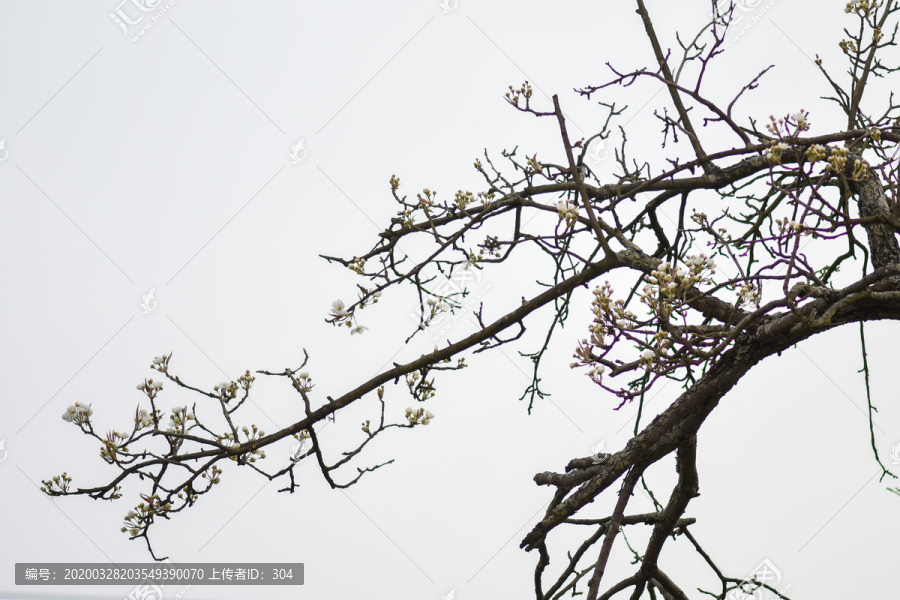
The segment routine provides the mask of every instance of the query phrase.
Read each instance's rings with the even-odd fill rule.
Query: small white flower
[[[303,372],[302,372],[297,376],[301,379],[309,379],[309,373],[305,371]]]
[[[429,412],[431,411],[426,411],[425,415],[426,417],[426,419],[433,419],[434,417],[433,413]]]
[[[642,354],[642,358],[649,361],[650,360],[655,356],[655,352],[653,350],[647,349],[649,350],[645,350]]]
[[[359,325],[351,329],[351,335],[360,334],[361,334],[368,329],[368,327]]]
[[[347,313],[345,304],[342,300],[338,299],[332,303],[332,313],[336,316],[346,316],[350,313]]]
[[[163,356],[158,356],[154,358],[152,362],[153,362],[154,365],[160,365],[164,363],[166,359],[166,355],[161,355]]]

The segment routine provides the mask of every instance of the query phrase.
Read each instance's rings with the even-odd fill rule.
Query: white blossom
[[[346,307],[343,301],[337,298],[332,304],[332,314],[339,317],[347,316],[350,314],[346,311]]]

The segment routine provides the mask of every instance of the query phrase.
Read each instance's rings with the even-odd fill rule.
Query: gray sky
[[[323,323],[334,298],[355,299],[354,275],[317,257],[320,253],[349,257],[367,251],[395,212],[388,181],[396,173],[410,197],[426,186],[448,196],[458,189],[481,190],[472,163],[487,148],[496,159],[504,147],[562,162],[556,124],[519,114],[501,99],[508,86],[532,81],[539,103],[558,92],[576,138],[597,131],[606,115],[571,89],[603,81],[608,59],[623,68],[649,66],[649,52],[631,3],[450,2],[306,3],[177,2],[142,13],[132,1],[76,3],[7,1],[0,4],[0,178],[2,306],[0,368],[4,384],[0,433],[7,455],[0,465],[0,597],[126,597],[132,586],[17,589],[14,562],[140,562],[150,560],[143,545],[118,531],[138,489],[114,504],[78,498],[48,499],[39,492],[40,480],[65,471],[86,488],[110,476],[93,443],[59,417],[70,403],[91,401],[98,429],[126,428],[142,396],[134,386],[148,376],[152,357],[172,351],[171,371],[202,388],[251,370],[298,367],[307,348],[319,398],[340,395],[391,364],[431,350],[433,339],[421,336],[405,348],[415,302],[409,290],[392,290],[361,319],[371,330],[357,337]],[[330,491],[313,463],[302,465],[300,492],[289,495],[249,472],[226,469],[221,486],[156,531],[155,546],[175,562],[304,562],[307,584],[298,592],[308,598],[441,598],[453,589],[458,600],[531,596],[535,556],[517,548],[551,497],[531,481],[537,471],[562,470],[570,458],[624,446],[633,427],[634,407],[622,408],[566,365],[590,317],[587,294],[580,310],[554,345],[544,382],[553,395],[528,415],[517,399],[528,383],[527,365],[512,349],[471,360],[469,371],[439,377],[431,426],[389,433],[338,478],[390,458],[397,460],[346,491]],[[791,597],[872,597],[890,583],[900,499],[884,491],[869,446],[857,329],[844,327],[763,363],[714,411],[698,440],[701,496],[689,505],[696,535],[724,570],[747,576],[765,559],[775,566]],[[834,111],[818,98],[828,93],[810,61],[818,53],[837,67],[843,1],[745,0],[715,80],[708,81],[713,97],[728,98],[763,67],[778,66],[741,109],[758,120],[806,108],[816,134],[828,132]],[[877,445],[886,463],[900,439],[900,411],[890,379],[898,325],[880,322],[866,329],[878,414]],[[274,431],[301,418],[299,400],[281,380],[258,377],[255,401],[241,421]],[[646,85],[623,92],[636,150],[659,157],[658,125],[651,115],[658,89]],[[706,2],[649,4],[665,43],[674,45],[674,26],[692,34],[709,12]],[[359,403],[326,428],[323,443],[333,458],[363,439],[357,423],[375,416],[376,405]],[[681,540],[665,547],[662,568],[698,585],[713,586],[709,574]],[[485,271],[475,283],[487,303],[502,307],[522,294],[511,275]],[[239,588],[194,586],[183,597],[201,599],[247,597]],[[655,492],[666,497],[674,477],[667,461],[649,473]],[[413,401],[389,386],[387,407],[396,421]],[[657,412],[679,393],[672,383],[650,405]],[[164,407],[197,399],[166,388]],[[287,462],[290,443],[267,452],[273,465]],[[473,326],[464,318],[444,333],[457,339]],[[297,597],[298,589],[270,587],[267,598]],[[527,282],[530,265],[519,262],[510,271]],[[519,349],[530,352],[539,345],[536,329]],[[599,516],[615,496],[607,494],[592,507]],[[625,573],[629,558],[620,553],[613,573]],[[613,169],[608,161],[592,165],[601,174]]]

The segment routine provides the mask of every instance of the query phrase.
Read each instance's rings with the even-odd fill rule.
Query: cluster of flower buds
[[[424,401],[434,397],[436,394],[436,389],[434,386],[434,377],[430,380],[426,377],[420,377],[419,372],[407,373],[405,378],[411,395],[419,401]]]
[[[417,195],[417,199],[419,204],[425,206],[434,206],[436,199],[436,191],[434,191],[429,188],[424,188],[422,192]]]
[[[510,84],[509,90],[505,95],[508,102],[518,107],[520,99],[524,98],[525,102],[525,108],[528,108],[531,97],[533,93],[533,89],[527,80],[524,84],[517,89],[515,89]]]
[[[766,125],[766,130],[773,136],[777,138],[797,136],[800,132],[810,130],[809,113],[802,108],[799,111],[792,113],[786,117],[776,119],[773,114],[769,116],[769,121]]]
[[[442,299],[428,298],[426,301],[428,315],[425,319],[432,319],[438,314],[448,311],[449,307]]]
[[[849,158],[850,150],[843,147],[834,147],[831,151],[828,161],[828,168],[838,173],[843,173],[846,169]],[[861,181],[867,177],[869,164],[863,159],[855,159],[853,165],[853,170],[849,178],[854,181]]]
[[[128,452],[127,446],[123,446],[124,442],[129,438],[128,434],[111,430],[107,435],[100,450],[100,455],[107,463],[112,464],[116,461],[117,457],[118,451]]]
[[[361,275],[365,275],[365,265],[366,261],[365,258],[359,257],[355,257],[348,266],[348,268],[356,273]]]
[[[578,206],[568,201],[559,201],[556,206],[560,221],[565,220],[568,226],[572,226],[578,218]]]
[[[784,218],[776,218],[775,223],[779,230],[779,235],[784,235],[787,233],[800,233],[804,231],[804,227],[802,223]]]
[[[626,308],[623,299],[613,299],[613,290],[608,281],[594,289],[591,309],[594,317],[589,327],[590,338],[579,342],[571,368],[588,367],[587,375],[596,383],[600,384],[607,367],[596,360],[595,349],[609,350],[622,335],[635,342],[642,353],[637,362],[647,370],[658,366],[660,362],[672,356],[673,337],[663,328],[649,328],[647,321],[639,321],[635,314]],[[685,256],[682,265],[674,265],[669,261],[662,261],[648,274],[644,276],[645,283],[639,296],[642,303],[648,307],[658,322],[668,322],[673,314],[681,308],[685,291],[695,286],[710,284],[716,271],[714,259],[702,253]]]
[[[69,406],[63,414],[62,417],[63,421],[71,422],[79,426],[90,422],[90,417],[93,413],[90,403],[75,402],[74,404]]]
[[[303,371],[297,375],[297,376],[294,380],[294,387],[300,392],[307,392],[311,391],[314,386],[310,375],[307,371]]]
[[[141,496],[145,501],[137,505],[134,510],[129,511],[126,515],[124,525],[120,530],[135,536],[150,523],[155,515],[164,516],[173,506],[169,503],[164,503],[156,493],[152,496]]]
[[[163,354],[163,355],[155,357],[152,362],[151,368],[157,370],[161,372],[166,372],[171,354]]]
[[[156,397],[159,391],[163,390],[163,382],[161,381],[150,378],[141,383],[137,384],[136,389],[143,392],[152,399]]]
[[[814,144],[808,148],[806,152],[806,159],[813,163],[823,159],[828,155],[826,146],[820,144]]]
[[[784,142],[778,142],[773,140],[770,144],[770,146],[765,149],[763,154],[773,163],[780,164],[782,160],[782,152],[788,150],[790,146]]]
[[[685,256],[684,266],[675,266],[669,261],[660,262],[655,270],[643,278],[646,283],[642,290],[642,301],[653,309],[657,308],[659,304],[657,298],[661,294],[665,297],[670,298],[674,297],[688,288],[701,284],[710,284],[712,275],[716,273],[714,260],[703,253]]]
[[[220,476],[222,472],[222,469],[215,465],[211,465],[210,469],[201,474],[202,478],[209,480],[211,484],[216,484],[220,483]],[[182,499],[183,495],[180,491],[178,497]]]
[[[153,413],[145,409],[141,409],[136,413],[135,420],[136,428],[141,429],[154,426],[154,422],[158,422],[162,416],[160,409],[155,409]]]
[[[747,304],[751,304],[758,307],[760,299],[758,287],[752,282],[744,282],[737,291],[738,298],[737,307],[741,308]]]
[[[833,147],[828,160],[829,164],[829,168],[838,173],[842,173],[846,167],[849,153],[849,149],[842,147]]]
[[[226,402],[235,397],[237,390],[237,386],[234,382],[228,381],[222,381],[214,386],[214,391]]]
[[[170,433],[185,433],[187,422],[195,419],[195,415],[189,412],[187,406],[177,406],[172,408],[172,413],[169,417],[171,423],[167,430]]]
[[[240,434],[243,433],[246,438],[245,443],[260,440],[266,433],[254,424],[250,427],[244,426],[239,429],[236,436],[230,432],[217,436],[217,442],[224,445],[226,441],[230,443],[232,449],[237,449],[241,447]],[[251,448],[248,452],[228,457],[232,460],[242,462],[248,462],[252,463],[259,459],[264,459],[266,455],[265,451],[257,448]]]
[[[72,479],[65,472],[60,475],[55,476],[50,480],[42,480],[42,484],[41,491],[50,495],[59,495],[67,493]]]
[[[469,191],[458,190],[454,198],[454,201],[457,207],[464,209],[471,204],[477,201],[476,200],[475,196]]]
[[[427,426],[434,417],[434,416],[431,412],[419,407],[418,410],[408,407],[405,412],[406,417],[410,425],[422,424]]]
[[[861,17],[868,17],[871,12],[881,5],[881,2],[877,0],[853,0],[845,5],[845,13],[854,13]]]

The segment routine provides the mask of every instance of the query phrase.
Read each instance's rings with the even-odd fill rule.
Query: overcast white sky
[[[504,147],[564,162],[553,123],[518,114],[501,99],[509,84],[534,83],[539,103],[558,92],[576,138],[596,132],[606,115],[571,89],[602,82],[607,59],[624,68],[651,65],[633,2],[490,2],[251,3],[180,0],[144,13],[132,1],[36,2],[0,2],[0,275],[2,279],[0,434],[7,453],[0,466],[0,598],[125,597],[132,587],[15,588],[15,562],[144,562],[151,557],[118,529],[138,490],[116,503],[43,496],[39,481],[66,470],[83,487],[101,484],[109,474],[95,444],[59,417],[70,403],[92,402],[97,429],[128,428],[153,356],[172,351],[171,371],[202,388],[251,370],[297,367],[307,348],[319,398],[336,397],[397,361],[431,350],[430,337],[404,347],[415,303],[410,292],[392,291],[363,315],[367,334],[353,337],[323,322],[334,298],[355,298],[353,274],[318,257],[320,253],[350,257],[367,251],[395,212],[387,180],[395,173],[410,196],[427,186],[444,194],[481,188],[471,162],[487,148],[496,158]],[[155,547],[176,562],[304,562],[307,583],[301,588],[192,587],[185,598],[417,598],[437,600],[453,590],[459,600],[532,597],[535,556],[517,548],[551,497],[531,481],[536,471],[562,470],[570,458],[589,455],[599,440],[611,451],[627,442],[635,415],[566,367],[589,314],[587,295],[553,349],[543,383],[553,396],[537,403],[531,417],[517,399],[528,384],[527,363],[515,353],[539,347],[537,329],[518,347],[473,359],[467,372],[439,377],[431,426],[387,434],[338,479],[349,480],[361,468],[393,457],[397,460],[346,491],[330,490],[313,464],[301,466],[301,490],[292,496],[245,470],[226,469],[220,488],[157,529]],[[765,558],[779,569],[781,586],[794,598],[873,597],[893,582],[900,498],[887,492],[871,455],[856,329],[845,327],[763,363],[716,410],[699,435],[701,496],[689,505],[696,535],[730,575],[748,576]],[[816,134],[829,131],[826,90],[810,62],[817,53],[837,63],[843,1],[743,0],[740,27],[710,88],[725,97],[770,63],[778,66],[743,109],[759,119],[806,107]],[[886,322],[868,327],[879,450],[886,461],[900,439],[900,410],[892,384],[898,326]],[[298,398],[281,380],[261,378],[242,422],[274,431],[301,418]],[[634,88],[626,114],[637,147],[658,154],[655,87]],[[692,35],[709,13],[708,2],[648,3],[665,43],[673,45],[675,26]],[[361,440],[358,422],[375,416],[375,405],[361,404],[339,415],[322,440],[332,458]],[[477,283],[487,304],[518,298],[531,266],[521,262],[509,272],[485,272]],[[661,564],[690,589],[714,582],[681,540],[666,547]],[[649,472],[655,492],[666,498],[673,481],[669,462]],[[388,388],[388,407],[396,421],[411,402],[399,388]],[[672,384],[653,400],[655,412],[678,395]],[[290,444],[269,450],[268,463],[286,463]],[[195,400],[166,388],[164,407]],[[472,325],[464,318],[447,333],[457,339]],[[626,573],[629,557],[619,554],[613,573]],[[613,504],[608,494],[593,507],[599,516]],[[120,28],[110,13],[141,22]],[[146,313],[140,303],[152,289],[155,303]]]

